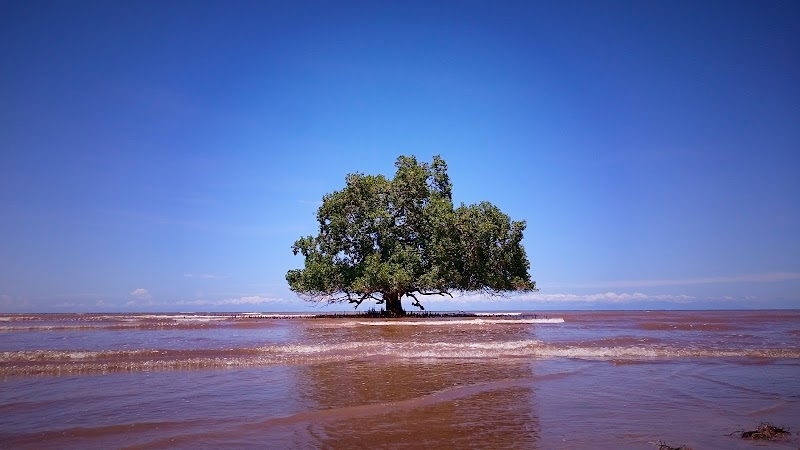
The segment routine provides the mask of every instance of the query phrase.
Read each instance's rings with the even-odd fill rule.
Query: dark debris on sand
[[[755,430],[748,431],[740,430],[731,434],[740,434],[740,437],[744,439],[759,440],[767,440],[771,441],[792,435],[788,429],[776,426],[774,424],[767,422],[762,422]]]
[[[687,446],[683,446],[673,447],[669,445],[662,441],[659,441],[655,443],[655,445],[658,450],[692,450],[691,448]]]

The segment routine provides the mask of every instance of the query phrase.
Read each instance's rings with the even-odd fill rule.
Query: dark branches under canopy
[[[400,156],[395,163],[397,170],[393,179],[359,173],[347,174],[345,188],[326,195],[317,213],[319,235],[299,238],[293,245],[293,252],[305,257],[305,268],[288,271],[286,278],[291,289],[310,301],[333,303],[348,302],[358,307],[365,299],[386,305],[387,312],[403,315],[401,300],[405,295],[413,299],[412,305],[424,310],[418,295],[451,295],[455,291],[476,291],[491,295],[512,291],[534,291],[536,287],[529,274],[529,263],[522,244],[525,221],[513,221],[490,202],[453,207],[452,188],[445,161],[436,155],[431,163],[419,163],[414,156]]]

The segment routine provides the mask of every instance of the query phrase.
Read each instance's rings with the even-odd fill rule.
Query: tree
[[[536,287],[529,274],[529,264],[522,243],[525,221],[514,221],[489,202],[453,208],[452,189],[445,161],[436,155],[431,163],[419,163],[414,156],[400,156],[395,163],[397,170],[393,179],[359,173],[347,174],[345,188],[326,195],[317,213],[319,235],[299,238],[292,247],[295,255],[300,254],[305,258],[305,268],[288,271],[286,278],[292,290],[310,301],[331,303],[348,302],[357,307],[368,298],[386,306],[386,311],[393,315],[404,315],[401,300],[405,295],[413,300],[412,305],[424,310],[418,296],[431,295],[451,295],[455,291],[474,292],[495,295],[510,291],[535,291]]]

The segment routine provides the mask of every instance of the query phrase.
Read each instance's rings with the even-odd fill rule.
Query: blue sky
[[[288,290],[284,273],[304,263],[289,250],[296,238],[316,232],[315,212],[323,195],[341,187],[348,172],[392,174],[395,157],[410,153],[425,161],[439,153],[449,164],[456,202],[492,201],[515,220],[528,220],[525,244],[540,293],[495,300],[472,296],[422,301],[431,309],[587,309],[799,308],[800,300],[800,4],[794,1],[546,2],[220,2],[5,2],[0,3],[0,284],[0,311],[273,311],[313,309]]]

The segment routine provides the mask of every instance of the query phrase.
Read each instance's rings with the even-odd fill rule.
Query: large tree
[[[331,303],[348,302],[358,306],[368,298],[384,305],[389,314],[404,315],[401,300],[405,295],[413,299],[412,305],[424,309],[419,300],[420,295],[452,295],[453,291],[476,292],[495,295],[510,291],[531,291],[537,289],[528,272],[529,264],[522,243],[525,221],[514,221],[489,202],[454,208],[446,162],[436,155],[430,164],[418,162],[415,157],[400,156],[395,163],[397,170],[393,180],[380,175],[348,174],[345,189],[325,195],[317,214],[320,234],[301,238],[293,244],[293,253],[305,256],[305,268],[288,271],[286,278],[291,289],[310,301]]]

